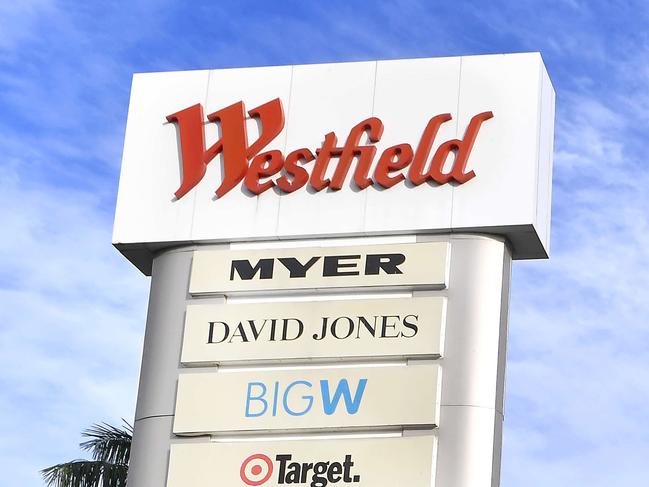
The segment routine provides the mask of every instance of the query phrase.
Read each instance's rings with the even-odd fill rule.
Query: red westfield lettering
[[[356,158],[353,176],[354,183],[360,190],[375,184],[387,189],[407,179],[415,186],[427,182],[442,184],[452,182],[463,184],[476,176],[473,170],[467,171],[467,163],[482,123],[494,116],[490,111],[480,113],[472,117],[466,129],[463,139],[453,139],[443,142],[430,158],[431,149],[441,125],[453,119],[449,113],[433,116],[424,129],[416,149],[406,142],[386,148],[379,158],[370,177],[376,150],[374,144],[380,141],[384,127],[380,118],[371,117],[352,127],[344,144],[340,147],[335,132],[326,133],[322,146],[313,152],[307,148],[296,149],[285,156],[278,150],[263,151],[284,129],[285,119],[281,100],[278,98],[247,111],[248,116],[258,121],[260,135],[253,143],[249,143],[246,127],[246,110],[241,101],[208,115],[206,120],[220,124],[221,138],[208,148],[205,141],[203,106],[197,104],[167,116],[167,120],[177,125],[180,140],[182,161],[182,181],[174,196],[181,198],[199,183],[205,175],[207,164],[218,155],[222,154],[223,166],[222,182],[216,190],[217,197],[222,197],[241,182],[252,194],[259,194],[275,186],[285,193],[290,193],[308,184],[315,190],[341,190]],[[338,158],[335,168],[328,170],[333,158]],[[454,157],[450,169],[447,160],[452,152]],[[361,144],[361,138],[366,135],[368,144]],[[310,172],[304,167],[313,162],[313,167]]]

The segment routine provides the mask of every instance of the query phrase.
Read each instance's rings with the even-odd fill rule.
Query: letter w
[[[323,404],[324,414],[330,415],[334,414],[336,410],[341,397],[343,396],[348,414],[352,415],[357,413],[361,404],[363,394],[367,383],[367,378],[359,379],[358,387],[352,400],[351,393],[347,379],[340,380],[332,398],[330,397],[329,380],[320,380]]]
[[[243,179],[248,169],[248,161],[275,138],[283,130],[285,122],[281,100],[277,98],[267,103],[248,111],[250,117],[259,119],[261,123],[261,132],[259,137],[250,147],[248,144],[244,102],[238,102],[211,114],[206,117],[211,122],[220,122],[221,138],[213,145],[206,150],[203,107],[199,103],[166,117],[169,122],[177,124],[178,128],[182,161],[182,179],[180,187],[175,191],[175,196],[179,199],[197,185],[205,175],[207,164],[220,153],[223,153],[223,180],[216,192],[217,197],[222,197]]]

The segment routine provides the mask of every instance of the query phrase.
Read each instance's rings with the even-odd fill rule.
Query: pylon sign
[[[134,76],[114,229],[114,245],[152,280],[129,476],[130,487],[281,486],[324,486],[496,487],[499,480],[511,259],[548,257],[554,93],[539,54],[519,54],[143,74]]]

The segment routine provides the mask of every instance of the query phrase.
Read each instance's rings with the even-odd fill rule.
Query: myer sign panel
[[[227,251],[215,250],[198,251],[194,253],[189,290],[194,296],[199,294],[313,289],[423,287],[434,289],[444,289],[447,283],[449,244],[445,242],[429,242],[431,243],[399,244],[347,247],[324,247],[285,249]]]
[[[316,369],[240,371],[209,373],[186,373],[179,376],[173,432],[179,434],[219,433],[276,430],[364,429],[379,427],[433,427],[438,425],[441,379],[441,371],[439,365],[420,364],[405,366],[320,368]]]
[[[196,304],[187,306],[181,361],[184,365],[250,361],[301,361],[317,359],[326,359],[398,357],[424,357],[435,358],[442,355],[446,302],[445,297],[421,297],[402,299],[357,299],[340,301],[246,304]]]
[[[303,487],[351,486],[366,487],[433,487],[436,450],[436,438],[432,435],[424,436],[364,439],[318,440],[258,442],[172,444],[170,454],[167,487],[238,487],[254,486],[275,487],[288,484]]]
[[[145,272],[150,272],[152,253],[162,247],[189,243],[316,238],[338,236],[465,232],[477,232],[505,235],[511,241],[515,258],[547,257],[549,246],[550,193],[555,94],[538,52],[506,55],[478,56],[137,74],[133,78],[113,238],[114,244]]]

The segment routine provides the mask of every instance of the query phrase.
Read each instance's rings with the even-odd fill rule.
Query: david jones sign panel
[[[187,307],[181,362],[185,365],[238,362],[295,361],[373,357],[406,357],[439,358],[443,353],[443,341],[447,299],[443,297],[421,297],[419,298],[360,299],[282,303],[232,304],[209,305],[205,304],[192,304]]]

